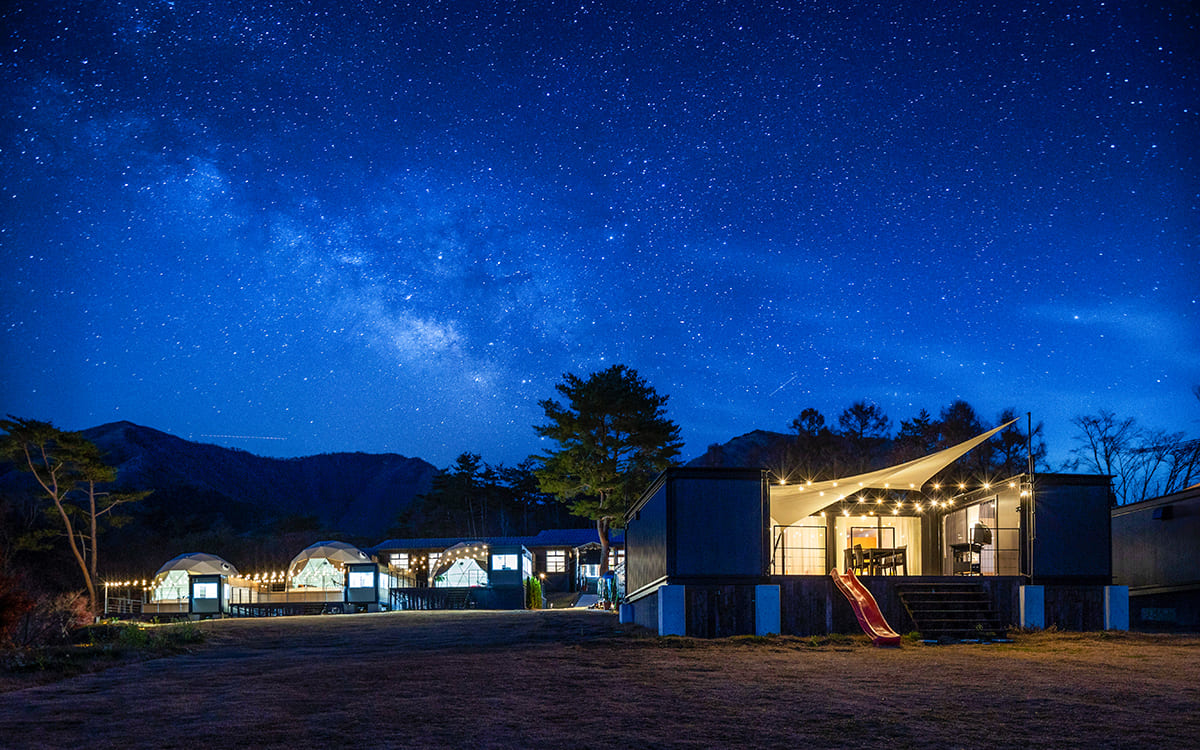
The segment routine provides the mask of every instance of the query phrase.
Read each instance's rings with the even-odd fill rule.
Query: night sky
[[[1184,1],[1146,10],[1138,3],[733,3],[511,3],[14,2],[2,12],[0,146],[0,411],[79,429],[123,418],[188,438],[281,457],[336,451],[398,452],[446,466],[463,450],[509,464],[544,448],[532,429],[560,377],[627,363],[670,399],[667,412],[682,428],[686,459],[753,428],[783,431],[804,407],[817,407],[830,419],[858,398],[875,402],[896,422],[965,398],[991,425],[1006,406],[1045,422],[1052,463],[1067,456],[1074,416],[1108,409],[1152,427],[1200,433],[1200,213],[1197,13]]]

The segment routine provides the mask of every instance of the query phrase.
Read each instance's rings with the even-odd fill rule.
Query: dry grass
[[[1196,747],[1200,737],[1200,637],[1129,634],[1019,633],[1011,644],[931,646],[909,643],[898,649],[876,650],[863,638],[744,638],[715,641],[653,637],[616,624],[612,615],[596,611],[426,612],[205,622],[206,641],[191,653],[136,663],[0,694],[0,746],[17,748],[98,747],[320,747],[349,744],[359,747],[937,747]]]

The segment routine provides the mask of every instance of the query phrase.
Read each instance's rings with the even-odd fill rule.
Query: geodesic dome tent
[[[373,559],[353,545],[336,541],[324,541],[315,543],[299,553],[290,563],[287,577],[291,588],[342,589],[346,584],[346,565],[353,563],[370,563]]]
[[[218,556],[205,553],[185,553],[170,560],[157,571],[151,583],[150,601],[177,600],[187,599],[190,595],[189,590],[189,575],[220,575],[228,577],[235,577],[240,575],[234,566]]]

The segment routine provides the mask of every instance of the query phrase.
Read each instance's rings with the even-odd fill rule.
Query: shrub
[[[10,644],[21,647],[55,645],[69,642],[73,631],[90,623],[93,619],[87,597],[80,592],[36,596],[30,608],[20,618],[10,637]]]
[[[540,580],[535,578],[530,577],[525,579],[525,584],[524,588],[525,596],[525,605],[527,609],[540,609],[544,607],[543,591]]]
[[[14,636],[24,617],[34,606],[35,600],[25,588],[18,577],[0,574],[0,649],[13,645]]]

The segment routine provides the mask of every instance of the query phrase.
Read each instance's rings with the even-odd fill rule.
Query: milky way
[[[965,398],[989,421],[1005,406],[1045,421],[1053,460],[1070,449],[1071,417],[1105,408],[1167,430],[1200,431],[1200,239],[1197,14],[1178,2],[1146,9],[1067,3],[770,4],[513,3],[199,3],[177,2],[14,3],[3,12],[0,234],[0,410],[76,429],[123,418],[183,436],[283,456],[342,450],[395,451],[446,465],[462,450],[509,464],[541,449],[532,427],[559,377],[627,363],[670,397],[668,413],[682,426],[689,457],[752,428],[781,430],[810,405],[832,417],[858,398],[876,402],[896,421]]]

